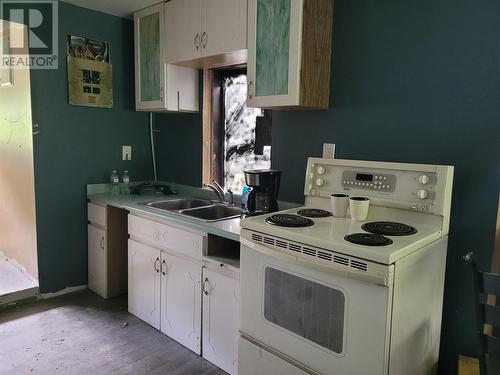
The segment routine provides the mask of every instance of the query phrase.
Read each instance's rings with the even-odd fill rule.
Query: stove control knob
[[[320,176],[321,175],[325,174],[326,171],[324,167],[320,166],[317,168],[317,172]]]
[[[419,176],[418,180],[420,184],[425,185],[429,183],[430,179],[428,175],[423,175]]]
[[[322,186],[324,184],[324,180],[320,178],[316,179],[316,185],[318,186]]]
[[[418,192],[417,190],[417,194],[416,192],[418,198],[422,199],[426,199],[428,195],[428,194],[427,190],[419,190]]]

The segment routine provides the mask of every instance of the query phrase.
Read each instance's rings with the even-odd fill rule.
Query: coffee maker
[[[281,176],[281,171],[273,170],[246,170],[244,172],[246,185],[250,187],[251,189],[246,198],[246,202],[243,208],[243,213],[248,216],[260,215],[261,214],[278,211],[278,198]]]

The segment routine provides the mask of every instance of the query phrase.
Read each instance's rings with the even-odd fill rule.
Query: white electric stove
[[[242,317],[239,344],[239,374],[428,374],[436,370],[438,360],[444,278],[451,198],[453,167],[396,163],[310,158],[306,170],[304,207],[249,218],[242,220],[241,279]],[[368,218],[362,222],[351,221],[349,214],[344,218],[333,217],[330,212],[330,196],[335,193],[369,197],[371,204]]]

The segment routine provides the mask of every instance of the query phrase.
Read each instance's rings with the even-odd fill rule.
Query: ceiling
[[[64,0],[65,2],[73,4],[79,6],[99,11],[121,17],[132,18],[132,13],[137,10],[162,2],[162,0]]]

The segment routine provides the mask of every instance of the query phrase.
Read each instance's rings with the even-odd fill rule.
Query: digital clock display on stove
[[[365,174],[358,174],[360,173],[356,174],[356,180],[361,181],[372,182],[373,180],[373,175]]]

